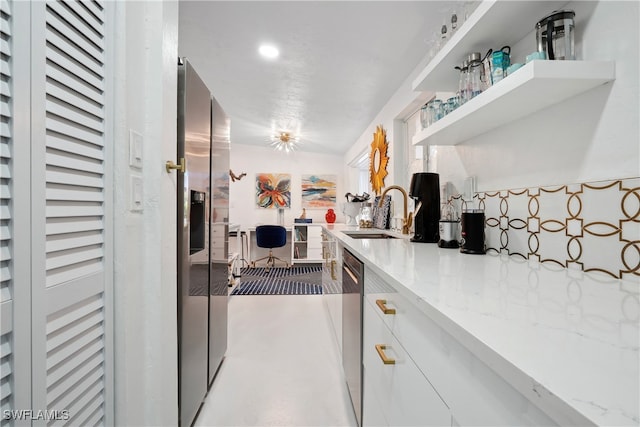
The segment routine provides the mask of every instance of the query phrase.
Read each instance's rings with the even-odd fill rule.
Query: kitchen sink
[[[343,233],[350,237],[356,239],[396,239],[397,237],[388,234],[382,233],[375,233],[351,232],[345,232]]]

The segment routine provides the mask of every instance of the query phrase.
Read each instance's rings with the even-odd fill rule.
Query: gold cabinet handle
[[[395,364],[395,360],[387,357],[384,351],[387,347],[386,345],[382,344],[376,344],[375,347],[377,352],[383,363],[383,364],[387,365],[391,365]]]
[[[392,308],[387,308],[386,305],[387,301],[383,299],[378,299],[377,301],[376,299],[376,304],[384,314],[394,315],[396,314],[396,310]]]
[[[332,260],[330,264],[331,270],[331,276],[332,280],[337,280],[337,278],[335,272],[336,261],[334,260]]]
[[[165,167],[168,174],[169,172],[170,174],[171,170],[177,170],[180,172],[184,173],[185,171],[185,158],[180,158],[179,163],[180,164],[176,164],[172,162],[174,161],[166,161]]]

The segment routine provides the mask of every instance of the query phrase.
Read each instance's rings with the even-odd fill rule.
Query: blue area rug
[[[243,268],[241,271],[241,277],[240,284],[232,291],[232,295],[320,295],[323,293],[322,288],[322,266],[312,265],[310,266],[295,266],[288,269],[284,268],[272,268],[268,271],[264,268]]]

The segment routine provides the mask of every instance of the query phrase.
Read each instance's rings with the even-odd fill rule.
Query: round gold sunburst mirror
[[[370,161],[369,171],[370,175],[370,181],[374,192],[379,195],[384,185],[384,179],[388,174],[386,169],[389,159],[387,155],[388,144],[386,138],[386,132],[381,126],[377,126],[376,132],[374,134],[374,138],[371,144]]]

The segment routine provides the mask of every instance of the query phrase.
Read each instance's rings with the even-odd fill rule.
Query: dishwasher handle
[[[356,277],[346,265],[343,265],[343,271],[345,271],[350,277],[353,281],[354,283],[358,284],[359,282],[357,278]]]

